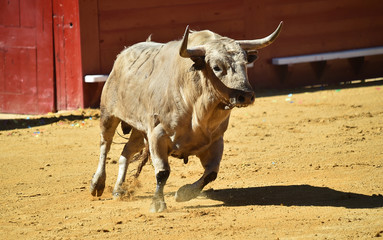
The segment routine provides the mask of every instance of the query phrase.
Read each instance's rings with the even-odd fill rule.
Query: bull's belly
[[[196,139],[192,138],[188,138],[188,140],[182,139],[185,141],[177,140],[179,141],[174,141],[173,140],[171,149],[169,155],[180,159],[184,159],[188,157],[188,156],[197,155],[207,150],[210,146],[213,141],[211,138],[200,138]]]
[[[198,155],[198,150],[197,152],[191,151],[184,151],[186,152],[180,151],[172,151],[168,154],[171,156],[179,159],[183,159],[185,164],[188,162],[188,158],[189,156]]]

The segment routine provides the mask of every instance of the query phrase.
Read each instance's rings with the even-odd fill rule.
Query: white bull
[[[131,135],[120,156],[118,177],[112,194],[117,197],[123,193],[121,186],[124,182],[128,164],[132,157],[147,146],[155,169],[157,184],[151,208],[151,212],[160,212],[166,209],[163,192],[170,170],[168,159],[169,155],[183,159],[186,163],[188,156],[197,155],[205,171],[198,181],[181,187],[176,194],[176,201],[187,201],[197,196],[206,184],[216,179],[224,147],[223,135],[228,126],[231,109],[235,107],[244,107],[253,103],[255,95],[248,80],[246,65],[256,59],[257,50],[271,44],[281,31],[282,21],[277,29],[269,36],[261,39],[237,41],[208,31],[189,32],[188,26],[182,40],[169,42],[165,44],[148,41],[136,44],[122,51],[118,56],[102,92],[100,125],[101,130],[100,158],[97,170],[92,179],[90,190],[93,196],[99,196],[103,193],[106,178],[105,169],[105,162],[116,128],[120,122],[125,133],[131,131]]]

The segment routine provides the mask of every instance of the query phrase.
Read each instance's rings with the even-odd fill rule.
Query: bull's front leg
[[[197,155],[200,159],[205,171],[203,175],[199,180],[192,184],[187,184],[183,186],[176,192],[175,199],[177,202],[181,202],[188,201],[192,199],[197,197],[205,186],[216,179],[219,170],[220,162],[222,158],[224,142],[223,141],[223,136],[215,142],[205,151],[198,155]]]
[[[99,163],[95,174],[93,175],[90,186],[90,191],[93,196],[100,196],[103,194],[105,186],[106,176],[105,166],[107,155],[110,149],[115,131],[115,130],[119,123],[119,120],[113,117],[109,117],[102,114],[100,121],[101,132],[100,137],[101,135],[100,148],[100,154]]]
[[[161,212],[167,209],[167,207],[164,198],[164,193],[163,193],[166,182],[170,174],[170,167],[168,161],[169,138],[168,138],[160,123],[148,134],[149,148],[153,164],[155,171],[156,179],[157,183],[155,192],[152,203],[150,209],[151,212]]]

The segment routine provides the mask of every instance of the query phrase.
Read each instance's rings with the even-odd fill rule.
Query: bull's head
[[[271,34],[265,38],[253,40],[235,40],[225,37],[221,37],[208,41],[203,45],[187,48],[189,32],[189,26],[187,26],[180,49],[180,57],[189,58],[195,62],[195,69],[202,70],[212,82],[221,100],[225,105],[227,109],[246,106],[254,102],[255,94],[248,80],[246,65],[256,59],[257,49],[263,48],[269,45],[276,39],[280,32],[283,22],[281,22],[276,30]]]

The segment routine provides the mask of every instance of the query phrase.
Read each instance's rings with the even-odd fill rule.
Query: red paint
[[[79,8],[78,1],[58,0],[53,0],[53,10],[54,14],[53,18],[54,24],[55,54],[56,80],[56,92],[57,110],[75,109],[84,107],[83,102],[83,82],[81,56],[80,26],[79,23]]]
[[[74,109],[84,106],[83,93],[83,82],[81,56],[81,50],[78,1],[74,0],[67,1],[63,0],[11,0],[7,1],[0,1],[0,112],[34,114],[39,114],[57,110]]]
[[[0,10],[0,112],[37,114],[49,112],[55,110],[54,101],[53,51],[52,28],[52,9],[51,0],[11,0],[7,1],[1,1]]]

